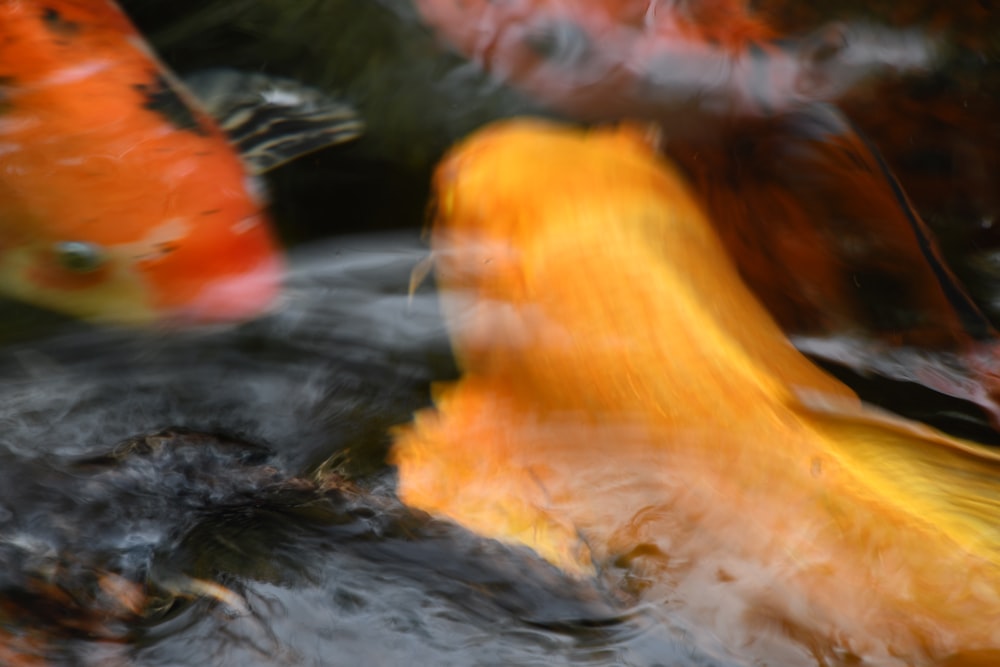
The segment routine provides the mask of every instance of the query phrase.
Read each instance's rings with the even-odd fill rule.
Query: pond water
[[[682,626],[666,633],[652,610],[624,606],[599,585],[571,580],[525,549],[504,547],[402,507],[393,497],[393,474],[382,463],[390,429],[427,403],[427,382],[454,374],[434,294],[427,286],[411,298],[405,291],[410,272],[427,250],[414,234],[385,233],[309,244],[295,252],[286,305],[277,315],[233,329],[169,335],[97,330],[71,324],[45,340],[10,344],[3,352],[2,479],[4,586],[10,599],[2,606],[14,664],[35,664],[24,655],[45,655],[43,664],[232,665],[432,664],[436,665],[565,664],[728,664],[695,646]],[[319,482],[310,472],[318,469],[337,475]]]
[[[292,77],[351,101],[367,124],[362,140],[302,158],[267,175],[278,231],[289,250],[288,286],[277,312],[238,326],[182,331],[135,331],[86,325],[10,301],[0,335],[0,662],[13,665],[608,665],[714,667],[752,665],[663,605],[639,604],[601,581],[573,579],[526,549],[501,545],[401,505],[394,495],[395,473],[385,462],[391,430],[430,403],[430,384],[457,376],[432,279],[408,293],[412,270],[428,255],[425,238],[431,169],[447,146],[492,119],[519,114],[558,115],[535,95],[501,83],[439,42],[406,0],[132,0],[120,2],[166,62],[181,74],[209,67],[233,67]],[[879,147],[915,206],[940,239],[947,260],[992,323],[999,318],[995,172],[1000,158],[998,42],[976,18],[981,2],[956,10],[945,63],[932,77],[892,78],[843,100],[842,111]],[[953,356],[886,350],[908,312],[862,331],[798,330],[799,342],[870,401],[983,443],[1000,441],[986,400],[978,406],[961,391],[935,391],[969,382]],[[890,3],[840,3],[826,13],[789,3],[754,3],[788,34],[804,34],[837,20],[883,25],[947,23],[928,2],[905,11]],[[698,176],[686,159],[702,148],[678,146],[676,158]],[[757,152],[740,164],[749,169],[770,169]],[[800,191],[835,198],[838,191],[808,184]],[[868,298],[877,304],[893,299],[892,285]],[[927,373],[894,372],[901,364]],[[783,171],[774,182],[794,183]]]

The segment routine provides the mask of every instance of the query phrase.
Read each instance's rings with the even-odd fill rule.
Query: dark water
[[[415,234],[396,233],[312,243],[292,253],[294,269],[284,307],[274,316],[233,329],[172,335],[96,330],[70,324],[51,338],[8,345],[0,355],[4,380],[0,413],[0,556],[4,563],[0,628],[20,659],[37,653],[56,665],[343,665],[662,664],[727,665],[695,645],[682,628],[665,627],[651,610],[637,609],[590,582],[573,581],[526,550],[508,548],[401,507],[392,494],[393,478],[382,462],[390,428],[428,402],[427,381],[454,373],[432,289],[427,285],[410,299],[406,290],[410,270],[427,252]]]
[[[655,609],[636,607],[595,583],[571,580],[525,550],[504,547],[403,508],[393,497],[393,475],[383,462],[389,430],[429,403],[428,383],[455,375],[431,283],[408,298],[409,273],[426,252],[418,233],[425,223],[430,168],[448,144],[491,119],[519,113],[544,113],[539,106],[438,45],[404,2],[132,0],[123,4],[170,65],[181,72],[228,65],[290,76],[338,93],[357,105],[369,126],[364,140],[295,162],[268,176],[281,234],[291,249],[292,277],[284,306],[274,315],[236,328],[173,334],[96,329],[10,304],[0,361],[0,639],[9,647],[0,660],[22,665],[626,665],[715,666],[744,664],[700,632]],[[852,101],[852,112],[902,170],[900,175],[986,311],[996,319],[995,202],[994,152],[1000,133],[990,114],[997,101],[986,87],[997,80],[996,44],[987,40],[953,54],[955,76],[930,83],[897,82]],[[869,399],[967,435],[996,438],[979,410],[911,385],[843,373]],[[926,144],[918,133],[897,141],[885,127],[892,114],[870,110],[888,99],[903,117],[919,99],[952,100],[959,92],[990,139],[977,149],[950,125]],[[800,17],[788,11],[789,27],[829,18]],[[930,180],[939,190],[931,196],[920,185]],[[863,9],[876,21],[880,7]]]

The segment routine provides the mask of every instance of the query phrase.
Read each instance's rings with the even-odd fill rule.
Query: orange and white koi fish
[[[852,391],[800,355],[744,283],[682,177],[634,128],[581,131],[532,120],[514,120],[484,129],[451,151],[436,172],[437,213],[430,239],[444,312],[462,377],[436,390],[435,405],[397,432],[392,452],[402,501],[491,537],[527,545],[564,569],[584,575],[600,572],[623,590],[655,605],[699,639],[758,665],[972,666],[1000,662],[1000,453],[861,405]]]
[[[255,159],[244,162],[228,135],[156,58],[118,7],[109,0],[0,0],[0,294],[84,318],[123,323],[231,321],[256,316],[270,306],[280,287],[284,264],[266,213],[263,188],[250,170],[275,165],[273,138],[254,143]],[[350,117],[351,130],[356,137],[358,122]]]
[[[423,19],[450,46],[498,78],[517,87],[549,107],[572,118],[589,121],[646,119],[670,125],[671,136],[691,140],[715,140],[720,123],[739,118],[772,116],[818,101],[834,99],[877,72],[925,67],[934,57],[934,47],[918,33],[891,34],[844,24],[829,24],[811,35],[793,39],[777,33],[742,0],[414,0]]]

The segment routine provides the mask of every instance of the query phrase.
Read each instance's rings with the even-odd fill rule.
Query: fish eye
[[[53,250],[56,260],[61,267],[76,273],[89,273],[95,271],[103,266],[107,260],[107,256],[102,247],[96,244],[77,241],[66,241],[54,244]]]

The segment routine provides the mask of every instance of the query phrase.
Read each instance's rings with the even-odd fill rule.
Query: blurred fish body
[[[564,569],[583,575],[599,572],[639,598],[664,604],[753,664],[980,665],[1000,657],[1000,456],[989,449],[865,407],[850,390],[799,354],[739,277],[721,242],[680,176],[634,127],[578,131],[523,118],[486,128],[452,150],[435,173],[437,211],[431,239],[443,308],[462,378],[437,389],[436,404],[397,432],[393,450],[402,501],[499,539],[527,544]]]
[[[224,322],[254,317],[269,308],[280,288],[284,262],[265,211],[264,189],[251,172],[279,164],[273,139],[256,142],[253,154],[267,159],[240,160],[241,140],[233,141],[154,55],[119,8],[108,0],[58,0],[54,2],[1,0],[0,8],[0,293],[82,318],[126,324]]]
[[[507,81],[569,117],[588,121],[636,118],[669,122],[673,138],[713,140],[722,121],[777,115],[816,101],[835,99],[861,81],[885,70],[926,67],[936,57],[933,45],[918,33],[892,33],[869,27],[832,23],[811,34],[793,37],[779,34],[745,2],[728,0],[510,0],[505,2],[437,0],[414,0],[425,21],[453,48],[502,80]]]

